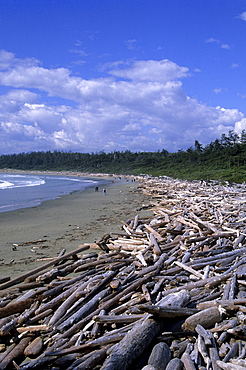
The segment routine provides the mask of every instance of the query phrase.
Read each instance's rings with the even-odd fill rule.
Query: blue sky
[[[123,150],[140,151],[153,151],[165,149],[171,152],[191,147],[196,139],[205,145],[231,130],[240,133],[246,126],[246,2],[239,0],[0,0],[0,137],[1,141],[0,154],[53,150],[88,152]]]

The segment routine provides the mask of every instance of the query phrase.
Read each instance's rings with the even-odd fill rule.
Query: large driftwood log
[[[165,369],[168,363],[171,359],[171,351],[169,347],[166,343],[161,342],[157,344],[153,347],[153,348],[148,361],[148,365],[150,365],[154,367],[154,369],[159,370]]]
[[[43,339],[41,337],[37,337],[32,341],[31,341],[25,349],[24,352],[25,356],[29,357],[33,357],[39,355],[41,353],[43,346]]]
[[[148,315],[144,319],[137,322],[131,331],[127,333],[123,339],[114,347],[109,356],[106,360],[102,368],[104,370],[115,370],[120,369],[125,370],[129,368],[134,360],[143,353],[144,349],[148,347],[148,346],[153,340],[161,331],[164,327],[164,322],[160,320],[156,320]],[[189,295],[186,291],[182,291],[175,294],[169,295],[162,300],[162,301],[157,304],[162,307],[180,307],[184,306],[188,303]]]
[[[168,308],[156,305],[142,304],[137,306],[140,311],[143,311],[153,315],[153,316],[158,317],[166,318],[185,317],[190,316],[200,312],[199,310],[192,308]]]
[[[32,299],[26,299],[26,300],[18,302],[11,302],[7,305],[4,307],[0,308],[0,318],[5,317],[11,315],[15,313],[19,313],[23,311],[25,309],[29,307],[30,307],[34,300]]]
[[[197,325],[202,325],[205,329],[213,326],[217,323],[221,321],[222,316],[222,312],[217,307],[213,307],[205,310],[203,310],[188,317],[185,321],[182,327],[184,330],[193,331],[194,331]]]
[[[168,364],[165,370],[182,370],[183,368],[183,362],[181,360],[177,358],[173,358]]]

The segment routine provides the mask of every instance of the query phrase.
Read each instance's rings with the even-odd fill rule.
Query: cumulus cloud
[[[3,70],[8,69],[12,67],[19,66],[24,65],[22,66],[28,67],[36,65],[40,64],[39,63],[39,61],[37,59],[33,58],[28,58],[22,59],[16,58],[14,53],[6,51],[7,50],[0,50],[0,70]]]
[[[169,60],[142,60],[125,63],[121,61],[104,66],[103,71],[108,73],[107,77],[87,80],[73,75],[71,71],[65,68],[50,69],[44,68],[35,58],[19,59],[12,53],[1,51],[0,56],[0,84],[10,89],[0,97],[0,133],[2,140],[2,153],[37,150],[69,150],[85,152],[123,150],[142,151],[146,150],[151,151],[164,148],[170,151],[187,148],[197,140],[205,144],[218,137],[224,132],[234,128],[244,126],[244,115],[236,109],[225,109],[221,107],[211,107],[187,96],[182,85],[182,79],[190,77],[188,67],[180,66]]]
[[[235,123],[235,132],[239,134],[244,130],[246,130],[246,118],[244,118],[239,121]]]
[[[12,113],[19,110],[22,105],[27,102],[31,103],[35,102],[37,98],[37,94],[26,90],[19,89],[18,91],[16,90],[11,90],[5,95],[0,96],[0,112]]]

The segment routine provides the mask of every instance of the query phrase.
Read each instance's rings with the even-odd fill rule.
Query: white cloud
[[[85,50],[77,49],[70,49],[70,53],[78,54],[83,57],[90,55],[84,51]]]
[[[236,133],[240,134],[243,131],[241,130],[246,130],[246,118],[244,118],[239,121],[235,123],[235,127],[234,129]]]
[[[215,94],[218,94],[222,92],[224,90],[221,88],[216,88],[213,90]]]
[[[129,50],[133,50],[137,49],[137,40],[135,39],[131,39],[126,41],[125,42],[125,43],[127,47]]]
[[[135,123],[134,122],[130,123],[126,125],[122,128],[122,131],[135,132],[141,131],[141,125],[139,123]]]
[[[244,117],[242,113],[235,109],[214,108],[201,103],[187,96],[182,86],[182,78],[189,78],[189,69],[168,60],[144,60],[125,63],[121,61],[104,67],[104,73],[109,70],[108,77],[86,80],[80,77],[72,75],[71,71],[65,68],[49,69],[43,68],[37,60],[30,58],[21,60],[16,58],[14,54],[2,51],[0,78],[0,84],[11,88],[8,92],[0,97],[0,120],[0,129],[2,153],[37,150],[74,150],[88,152],[103,150],[107,151],[128,149],[134,151],[146,150],[151,151],[164,148],[173,151],[191,146],[196,139],[205,144],[221,135],[221,129],[225,131],[240,126]]]
[[[228,44],[226,44],[224,43],[219,46],[223,49],[230,50],[231,48],[232,47]]]
[[[206,43],[213,43],[220,44],[220,40],[219,40],[215,38],[211,37],[211,38],[205,40]]]
[[[37,65],[39,64],[39,61],[37,59],[33,58],[28,58],[22,59],[16,58],[14,53],[6,51],[7,50],[0,50],[0,70],[3,70],[11,68],[11,67],[24,65],[25,67]]]
[[[215,94],[219,94],[227,91],[229,89],[225,88],[218,87],[218,88],[213,89],[213,91]]]
[[[239,15],[239,18],[245,21],[246,21],[246,11],[242,13]]]
[[[21,89],[17,90],[11,90],[5,95],[0,96],[0,112],[7,112],[5,113],[11,112],[18,111],[23,103],[27,102],[31,103],[35,102],[37,98],[37,94],[34,93],[27,90],[24,90]]]
[[[221,42],[220,40],[212,37],[210,38],[205,40],[205,43],[214,43],[218,45],[219,45],[219,47],[226,50],[230,50],[231,48],[231,46],[229,44]]]
[[[146,81],[166,82],[175,79],[186,77],[188,74],[188,68],[179,66],[176,64],[166,59],[159,61],[152,60],[144,61],[135,61],[130,67],[122,69],[111,70],[109,74],[115,75],[114,76],[128,79],[136,81]]]

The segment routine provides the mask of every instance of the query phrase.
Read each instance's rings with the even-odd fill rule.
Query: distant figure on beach
[[[95,188],[95,192],[98,192],[99,189],[97,185]]]
[[[103,189],[103,194],[106,195],[106,189]]]

